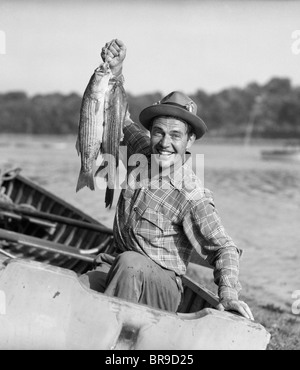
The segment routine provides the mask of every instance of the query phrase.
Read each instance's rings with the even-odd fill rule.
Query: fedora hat
[[[197,106],[188,96],[181,92],[177,91],[173,91],[161,100],[146,108],[140,113],[139,118],[140,122],[145,128],[149,130],[149,126],[154,118],[160,116],[171,116],[179,118],[183,120],[187,123],[192,126],[193,131],[196,135],[196,139],[200,139],[204,135],[207,130],[207,126],[199,116],[197,116]]]

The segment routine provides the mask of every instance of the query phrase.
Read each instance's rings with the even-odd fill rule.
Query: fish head
[[[102,63],[94,72],[90,85],[90,91],[95,94],[100,93],[101,93],[103,89],[103,85],[105,85],[106,81],[108,82],[112,74],[109,66],[108,63]]]
[[[95,73],[96,74],[100,75],[102,77],[105,75],[110,75],[111,73],[110,67],[108,63],[106,62],[102,62],[100,66],[96,68]]]

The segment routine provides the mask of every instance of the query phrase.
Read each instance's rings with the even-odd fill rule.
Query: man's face
[[[193,143],[195,139],[194,135],[189,136],[187,132],[187,124],[180,120],[172,117],[162,116],[154,119],[151,131],[151,146],[152,154],[155,154],[155,158],[156,162],[159,162],[160,167],[165,168],[169,167],[178,163],[182,163],[182,160],[186,151]]]

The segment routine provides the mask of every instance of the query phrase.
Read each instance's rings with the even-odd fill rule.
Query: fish
[[[101,146],[100,151],[104,158],[101,164],[95,174],[95,176],[105,177],[107,184],[105,196],[105,206],[111,208],[113,202],[115,185],[116,185],[117,171],[119,164],[119,146],[123,136],[123,128],[126,115],[128,109],[127,96],[121,80],[115,79],[112,84],[110,84],[105,96],[104,111],[104,121],[103,126],[104,126]]]
[[[76,192],[85,187],[86,186],[92,190],[95,190],[93,169],[94,170],[96,161],[99,154],[102,141],[104,116],[104,106],[105,98],[109,85],[109,81],[112,76],[109,64],[105,62],[100,64],[95,70],[88,83],[83,95],[80,111],[80,115],[76,145],[77,152],[81,157],[81,166],[76,188]]]

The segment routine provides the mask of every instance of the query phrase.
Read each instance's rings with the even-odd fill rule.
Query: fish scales
[[[101,146],[101,153],[105,155],[106,154],[110,155],[106,159],[107,169],[107,173],[106,177],[107,181],[107,187],[105,197],[105,201],[106,207],[111,207],[112,205],[114,193],[114,189],[116,185],[117,170],[119,163],[119,146],[122,139],[124,121],[127,110],[127,97],[122,82],[117,81],[110,85],[105,98],[103,139]],[[103,163],[99,168],[100,172],[104,167]]]
[[[111,76],[111,72],[107,63],[104,63],[96,69],[90,79],[83,96],[80,112],[80,116],[77,141],[76,146],[78,154],[81,156],[81,166],[76,189],[77,193],[81,189],[86,186],[93,190],[95,189],[94,182],[93,171],[97,157],[99,153],[102,139],[103,129],[103,119],[105,94],[108,88],[108,83]]]

